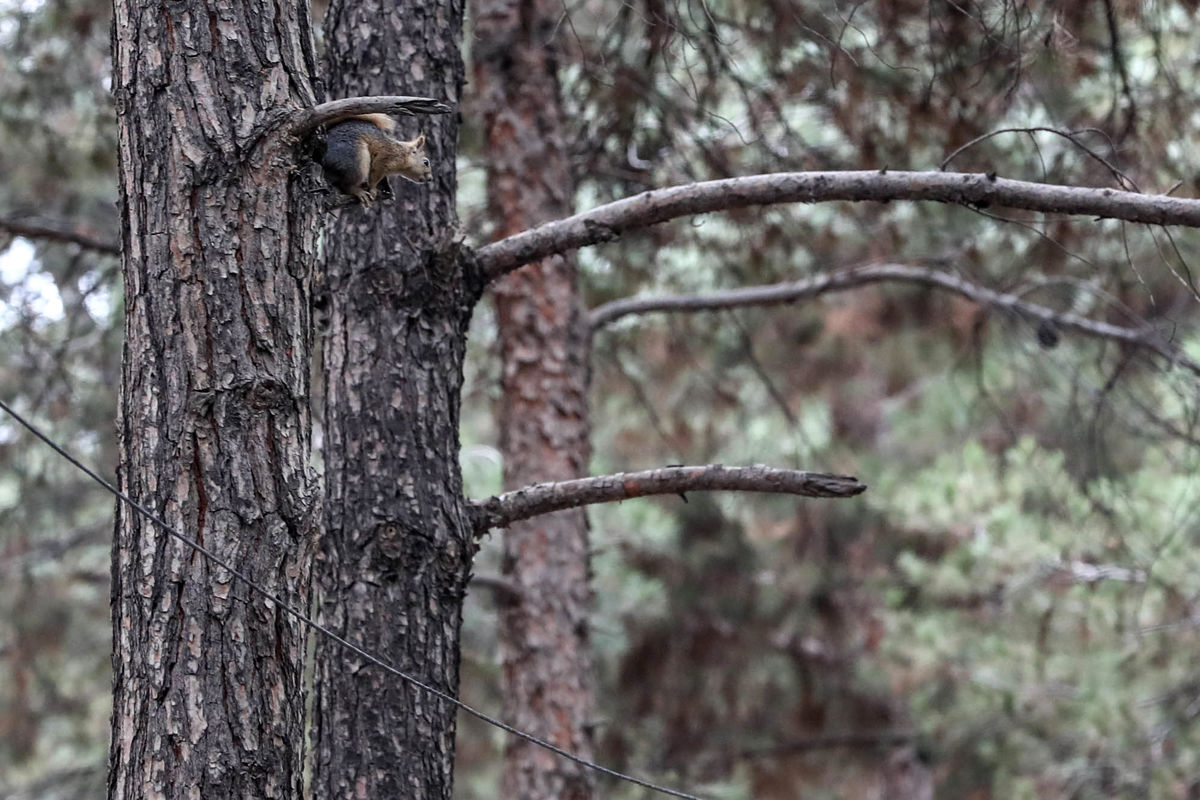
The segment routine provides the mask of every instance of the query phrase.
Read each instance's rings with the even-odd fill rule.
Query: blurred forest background
[[[902,281],[886,281],[789,304],[698,314],[630,315],[593,332],[593,474],[677,463],[761,463],[858,475],[871,489],[849,501],[702,494],[592,507],[598,759],[722,798],[1200,798],[1200,483],[1200,376],[1145,348],[1118,345]],[[579,210],[652,187],[761,172],[875,168],[936,169],[958,148],[1001,128],[958,154],[948,168],[1063,184],[1200,195],[1200,32],[1193,0],[1044,2],[751,0],[566,0],[556,30]],[[0,0],[0,393],[102,471],[113,471],[122,305],[117,246],[115,120],[109,89],[109,6],[94,0]],[[866,264],[925,266],[1051,309],[1150,334],[1200,359],[1197,232],[928,204],[833,204],[745,210],[664,225],[578,255],[589,307],[629,296],[708,292],[791,281]],[[0,417],[0,799],[101,796],[110,708],[108,577],[113,501],[65,463]],[[494,319],[485,304],[473,320],[463,413],[463,470],[471,497],[500,490]],[[479,556],[465,623],[462,698],[486,708],[499,708],[494,599],[486,578],[499,571],[495,535]],[[468,800],[496,797],[502,735],[466,718],[460,724],[456,796]],[[460,164],[459,212],[471,242],[487,241],[482,134],[468,84]],[[642,798],[644,792],[604,783],[601,797]]]

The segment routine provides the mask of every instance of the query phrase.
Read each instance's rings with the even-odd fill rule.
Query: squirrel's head
[[[430,180],[432,176],[432,171],[425,147],[425,138],[424,134],[420,134],[411,143],[413,147],[413,162],[417,165],[421,172],[421,182]]]
[[[431,179],[432,172],[429,160],[425,149],[425,135],[421,134],[411,141],[394,140],[394,146],[388,154],[384,166],[387,174],[398,174],[415,182],[425,182]]]

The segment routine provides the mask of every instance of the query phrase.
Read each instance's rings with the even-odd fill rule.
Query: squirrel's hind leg
[[[360,138],[356,145],[356,157],[357,165],[355,185],[350,189],[350,193],[357,197],[365,208],[369,208],[376,197],[369,184],[369,179],[371,163],[371,156],[369,148],[365,139]]]

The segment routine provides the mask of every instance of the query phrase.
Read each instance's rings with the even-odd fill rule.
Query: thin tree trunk
[[[118,115],[126,316],[124,364],[119,424],[121,488],[286,601],[303,605],[313,548],[313,482],[309,470],[309,276],[315,253],[315,217],[277,140],[260,138],[279,113],[313,105],[309,79],[314,67],[306,5],[255,2],[115,0],[113,29],[114,89]],[[119,507],[113,553],[113,636],[114,697],[108,797],[296,798],[300,794],[303,746],[302,629],[279,609],[123,507]]]
[[[353,205],[340,211],[327,232],[324,280],[317,300],[328,305],[329,325],[323,344],[325,404],[326,531],[317,567],[323,620],[342,635],[390,660],[395,666],[448,693],[457,695],[462,604],[474,543],[459,472],[459,409],[466,330],[478,284],[464,276],[450,237],[456,227],[455,202],[457,117],[400,118],[403,136],[426,133],[433,183],[418,185],[393,178],[395,197],[366,210]],[[313,789],[316,798],[450,798],[454,752],[455,708],[403,683],[326,642],[317,641]],[[326,20],[331,97],[359,94],[419,94],[457,103],[464,75],[458,43],[463,10],[458,0],[334,0]]]
[[[503,574],[520,590],[501,605],[499,637],[503,666],[504,717],[516,726],[586,758],[593,756],[589,724],[593,707],[588,620],[590,593],[587,518],[579,508],[513,524],[504,531]],[[501,446],[508,489],[539,482],[576,478],[583,474],[589,459],[589,425],[587,395],[587,322],[579,295],[575,265],[569,257],[553,256],[507,276],[494,287],[502,364]],[[475,72],[482,100],[487,137],[488,203],[498,238],[571,214],[573,189],[568,167],[553,35],[563,7],[552,0],[513,3],[502,0],[477,0]],[[525,741],[510,738],[506,749],[501,796],[526,800],[588,800],[594,792],[592,774]]]

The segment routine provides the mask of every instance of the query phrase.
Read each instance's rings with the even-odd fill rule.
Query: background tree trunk
[[[499,640],[503,665],[504,718],[516,726],[586,758],[593,757],[589,724],[593,706],[589,635],[590,580],[587,517],[582,509],[573,509],[513,524],[504,531],[503,574],[523,591],[500,605]],[[589,460],[587,385],[587,329],[572,259],[554,255],[508,276],[494,286],[502,364],[502,403],[499,422],[506,488],[582,476]],[[563,12],[561,3],[544,0],[519,4],[497,0],[478,0],[474,60],[487,137],[488,208],[497,239],[571,213],[573,195],[556,70],[555,27]],[[593,795],[593,774],[521,739],[507,740],[501,796],[526,800],[585,800]]]
[[[338,212],[327,233],[325,275],[318,302],[328,305],[329,329],[323,344],[325,403],[326,534],[317,567],[323,618],[334,630],[441,690],[457,694],[462,601],[474,547],[459,472],[459,411],[466,329],[479,290],[463,275],[449,238],[457,225],[455,210],[457,115],[421,119],[433,168],[433,182],[421,186],[393,178],[395,197],[366,210],[353,205]],[[327,642],[317,641],[314,788],[316,797],[420,798],[428,800],[451,797],[456,709],[403,683]],[[464,9],[460,1],[338,0],[331,5],[326,22],[331,97],[362,94],[417,94],[457,103],[464,75],[458,43]],[[399,120],[406,139],[419,130],[412,117]]]
[[[185,1],[164,5],[136,0],[116,0],[113,27],[114,93],[118,112],[126,310],[124,362],[119,430],[121,488],[285,600],[303,605],[312,554],[312,477],[309,473],[309,276],[315,252],[316,221],[286,152],[261,134],[278,113],[312,105],[313,54],[306,5]],[[114,691],[109,780],[109,797],[295,798],[301,790],[304,697],[302,683],[303,632],[294,620],[186,547],[119,505],[114,545],[112,590]]]

